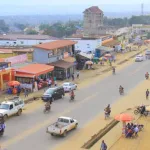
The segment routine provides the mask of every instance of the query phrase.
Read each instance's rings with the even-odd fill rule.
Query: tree
[[[9,26],[7,25],[6,24],[4,20],[0,20],[0,31],[4,32],[8,32],[9,30]]]
[[[26,32],[26,34],[33,35],[37,35],[38,33],[38,32],[32,29],[28,29]]]
[[[15,23],[14,26],[21,30],[24,30],[27,26],[23,24],[17,23]]]
[[[147,39],[150,39],[150,31],[147,35]]]

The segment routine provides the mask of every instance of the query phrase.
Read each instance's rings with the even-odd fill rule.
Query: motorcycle
[[[141,114],[142,109],[140,108],[142,107],[137,107],[135,111],[134,109],[134,114],[136,115]],[[145,116],[148,116],[149,112],[150,111],[146,111],[142,114]]]
[[[146,80],[150,79],[149,78],[149,75],[145,75]]]
[[[71,95],[70,97],[70,101],[73,101],[75,97],[75,95]]]
[[[125,94],[124,93],[124,89],[119,89],[120,96],[121,95]]]
[[[4,133],[5,129],[5,124],[0,124],[0,135],[1,137]]]
[[[45,113],[49,113],[51,109],[51,106],[47,107],[46,106],[43,112]]]

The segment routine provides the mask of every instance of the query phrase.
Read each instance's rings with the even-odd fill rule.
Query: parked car
[[[9,101],[5,101],[0,104],[0,113],[4,116],[4,120],[5,120],[9,117],[15,115],[16,115],[20,116],[22,112],[24,105],[24,101],[18,97],[15,97]]]
[[[142,55],[137,55],[135,59],[136,62],[140,62],[144,60],[144,56]]]
[[[47,90],[46,91],[43,95],[42,98],[43,101],[50,101],[48,100],[54,101],[54,100],[63,98],[63,96],[65,96],[64,88],[61,86],[59,87],[50,88]]]
[[[145,55],[146,59],[150,59],[150,50],[146,50]]]
[[[72,130],[72,129],[76,129],[78,125],[78,124],[77,120],[73,119],[69,117],[59,117],[57,121],[58,122],[56,122],[51,125],[47,127],[47,131],[45,131],[53,136],[56,135],[62,136],[66,136],[68,134],[66,133]]]
[[[77,89],[77,85],[73,83],[69,82],[64,82],[66,83],[62,83],[64,84],[62,85],[64,89],[65,92],[69,92],[71,90],[76,90]]]

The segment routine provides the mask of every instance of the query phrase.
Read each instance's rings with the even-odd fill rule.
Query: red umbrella
[[[115,120],[121,121],[124,122],[128,122],[134,120],[134,117],[132,115],[123,113],[124,114],[120,114],[116,116],[115,115]]]
[[[20,85],[20,82],[16,81],[11,81],[7,84],[10,86],[16,86]]]

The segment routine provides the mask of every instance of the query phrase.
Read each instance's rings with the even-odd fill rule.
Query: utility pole
[[[142,2],[141,7],[141,14],[143,17],[144,13],[144,4]]]

